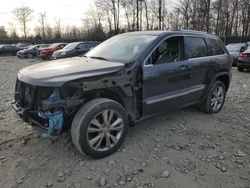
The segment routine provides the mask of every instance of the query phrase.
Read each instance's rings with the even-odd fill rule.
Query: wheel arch
[[[206,99],[207,95],[207,93],[216,81],[220,81],[224,83],[226,87],[226,91],[228,91],[230,85],[231,77],[231,73],[227,72],[222,72],[217,74],[212,78],[214,79],[211,79],[210,83],[209,83],[205,93],[202,99],[200,100],[203,101]]]
[[[117,102],[122,105],[125,109],[127,111],[130,122],[132,122],[136,120],[137,118],[136,97],[134,96],[127,96],[123,93],[119,87],[114,87],[116,88],[108,89],[101,89],[90,91],[91,96],[92,97],[88,99],[88,101],[91,100],[98,98],[105,98],[113,100]]]
[[[226,88],[227,92],[228,91],[230,83],[230,78],[229,74],[219,74],[216,78],[217,81],[220,81],[225,84]]]

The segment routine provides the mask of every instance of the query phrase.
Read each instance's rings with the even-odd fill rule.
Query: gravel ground
[[[105,187],[137,187],[178,188],[182,187],[189,188],[250,188],[250,82],[250,72],[240,73],[233,67],[233,78],[223,110],[219,114],[213,115],[204,114],[193,108],[189,108],[150,119],[142,122],[131,128],[125,142],[119,151],[112,155],[103,159],[95,160],[86,157],[78,153],[71,141],[70,134],[65,132],[62,136],[45,139],[41,138],[38,132],[34,130],[28,125],[22,122],[11,108],[10,104],[13,98],[16,73],[20,68],[39,62],[38,60],[20,60],[15,57],[0,57],[0,73],[1,77],[0,84],[0,188],[31,188],[54,187],[78,188]]]

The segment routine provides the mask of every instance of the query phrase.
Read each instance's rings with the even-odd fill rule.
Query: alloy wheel
[[[211,109],[212,107],[213,111],[216,111],[220,109],[223,104],[224,98],[225,98],[225,94],[224,90],[222,86],[217,86],[214,90],[212,94],[211,101]]]
[[[87,134],[88,143],[91,148],[96,151],[106,151],[110,149],[117,144],[121,137],[124,128],[124,124],[123,120],[121,116],[117,111],[113,110],[105,110],[101,112],[98,115],[93,118],[88,127]]]

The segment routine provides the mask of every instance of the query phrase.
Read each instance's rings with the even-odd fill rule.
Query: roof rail
[[[190,32],[203,33],[209,34],[207,32],[194,30],[178,29],[173,29],[170,31],[177,31]]]

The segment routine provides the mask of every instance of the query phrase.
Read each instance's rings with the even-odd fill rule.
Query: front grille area
[[[22,107],[32,107],[33,103],[34,96],[35,92],[35,87],[27,84],[18,80],[16,81],[15,94],[15,100],[21,108]]]
[[[15,89],[15,95],[14,97],[16,102],[18,102],[18,104],[20,107],[24,107],[25,93],[25,84],[19,80],[17,78]]]

